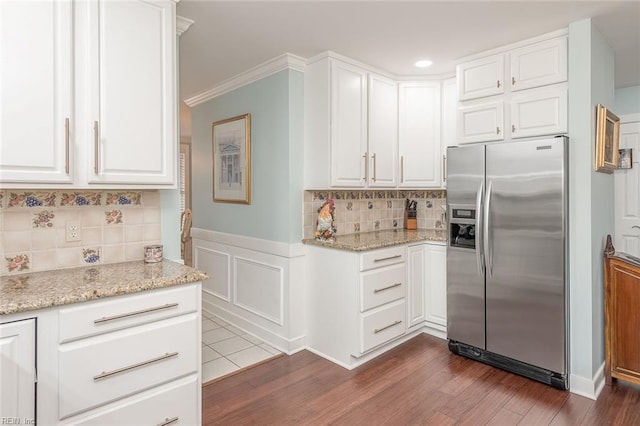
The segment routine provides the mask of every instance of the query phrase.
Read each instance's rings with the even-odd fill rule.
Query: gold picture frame
[[[212,123],[213,173],[213,201],[230,203],[251,204],[251,114],[245,114]]]
[[[618,166],[618,157],[620,118],[599,103],[596,107],[596,172],[612,173]]]

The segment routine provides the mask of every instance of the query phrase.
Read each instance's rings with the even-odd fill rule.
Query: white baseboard
[[[273,332],[230,311],[203,299],[202,301],[203,311],[211,315],[219,317],[235,327],[244,331],[249,334],[254,336],[284,353],[291,355],[306,348],[306,335],[288,339]]]
[[[605,384],[604,369],[604,362],[596,372],[593,378],[589,379],[584,377],[572,374],[570,375],[569,382],[570,392],[579,395],[595,400],[596,400],[603,389]]]

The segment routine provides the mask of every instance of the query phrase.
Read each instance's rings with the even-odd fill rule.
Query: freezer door
[[[449,339],[468,344],[480,348],[485,349],[485,333],[484,274],[480,262],[481,249],[476,235],[476,249],[452,247],[451,228],[450,223],[447,253],[447,333]],[[452,206],[475,208],[478,215],[480,210],[476,205],[484,185],[484,146],[466,146],[447,149],[447,198],[449,223],[452,216]]]
[[[566,245],[565,234],[566,200],[566,138],[555,138],[543,140],[488,145],[486,151],[486,193],[485,216],[486,242],[485,246],[486,268],[486,342],[488,351],[559,373],[566,373],[565,270]]]

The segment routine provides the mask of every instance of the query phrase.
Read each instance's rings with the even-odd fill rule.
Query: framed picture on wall
[[[221,202],[247,204],[251,204],[251,120],[250,113],[215,122],[212,125],[213,161],[213,202]]]
[[[602,105],[598,104],[596,107],[596,171],[600,172],[611,173],[618,167],[618,156],[619,136],[620,120],[617,116]]]

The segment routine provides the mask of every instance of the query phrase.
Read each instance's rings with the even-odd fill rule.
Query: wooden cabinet
[[[0,128],[0,181],[7,187],[58,187],[62,184],[88,188],[95,184],[109,184],[111,188],[169,188],[175,186],[177,157],[175,51],[175,2],[171,0],[85,1],[56,0],[49,2],[2,2],[0,40],[3,62],[0,72],[0,87],[3,116]]]
[[[403,82],[399,84],[399,139],[400,173],[399,187],[405,188],[410,187],[431,188],[440,187],[442,170],[440,137],[441,95],[440,82],[421,81],[423,82]]]
[[[36,320],[32,318],[0,324],[0,370],[2,379],[0,383],[0,419],[13,420],[24,422],[35,420],[36,394],[36,342],[35,338],[36,326]]]
[[[0,110],[0,183],[15,182],[25,184],[45,182],[67,184],[72,182],[71,162],[74,158],[71,143],[70,127],[75,121],[73,110],[73,8],[71,2],[59,1],[53,2],[1,1],[0,8]]]
[[[338,58],[336,54],[329,54],[311,62],[305,72],[305,188],[349,187],[353,188],[376,187],[396,187],[398,171],[397,149],[398,141],[397,97],[398,89],[395,81]]]
[[[613,379],[621,379],[640,385],[640,334],[637,330],[640,330],[640,259],[628,256],[622,253],[605,254],[605,373],[606,383],[610,385]]]
[[[350,369],[387,350],[392,342],[396,342],[406,333],[406,292],[405,247],[401,246],[369,251],[362,253],[350,252],[315,246],[307,246],[308,292],[308,347],[313,351],[345,367]]]
[[[567,35],[561,35],[526,44],[522,42],[520,47],[460,64],[457,68],[457,79],[459,90],[458,133],[460,143],[469,143],[506,140],[520,138],[562,134],[568,131],[567,119],[568,113],[567,84]]]

